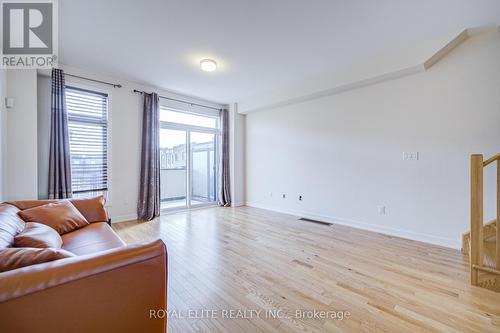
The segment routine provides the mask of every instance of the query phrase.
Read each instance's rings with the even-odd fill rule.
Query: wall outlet
[[[286,198],[286,194],[282,194],[282,198],[285,199]]]
[[[303,198],[302,195],[299,195],[298,200],[301,201],[302,201]]]
[[[403,152],[403,160],[419,160],[419,152]]]
[[[269,192],[269,197],[273,198],[271,197],[273,197],[273,192]]]
[[[379,215],[385,215],[386,213],[386,207],[384,206],[378,206],[378,211]]]
[[[5,107],[8,108],[13,108],[15,106],[15,102],[14,98],[10,97],[6,97],[5,100]]]

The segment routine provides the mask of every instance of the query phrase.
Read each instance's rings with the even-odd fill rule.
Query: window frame
[[[107,189],[106,202],[105,207],[111,207],[112,205],[112,140],[112,94],[111,90],[100,87],[95,86],[81,83],[81,82],[70,79],[66,79],[65,88],[72,88],[98,94],[107,94],[107,139],[107,177]]]

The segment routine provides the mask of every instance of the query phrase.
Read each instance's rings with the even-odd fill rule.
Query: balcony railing
[[[164,168],[160,169],[160,193],[162,202],[167,201],[186,200],[186,191],[187,171],[185,167],[180,168]],[[215,193],[215,181],[213,176],[208,180],[205,174],[205,177],[194,175],[193,177],[192,192],[192,199],[198,202],[211,202],[215,201],[216,194]]]

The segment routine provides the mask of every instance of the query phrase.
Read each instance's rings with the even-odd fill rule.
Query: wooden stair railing
[[[496,219],[488,222],[483,225],[483,237],[485,241],[490,241],[495,239],[496,237],[497,221]],[[462,252],[467,255],[469,254],[470,238],[470,231],[468,231],[462,234]]]
[[[469,240],[470,274],[471,284],[483,286],[492,285],[498,286],[500,283],[500,227],[499,223],[500,219],[500,153],[484,161],[483,155],[475,154],[471,156],[471,227],[469,235],[464,234],[464,240]],[[496,194],[497,212],[496,221],[492,221],[484,226],[483,212],[484,168],[493,163],[497,161],[497,187]],[[485,264],[485,255],[484,251],[485,237],[491,237],[491,230],[495,230],[494,241],[495,239],[494,259],[492,263],[494,267]],[[492,281],[483,284],[480,280],[480,273],[487,273],[495,275]],[[464,244],[464,254],[466,251],[466,244]],[[483,234],[485,229],[487,234]],[[495,222],[496,226],[492,226]]]

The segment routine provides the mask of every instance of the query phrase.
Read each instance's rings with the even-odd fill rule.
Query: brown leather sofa
[[[160,240],[138,244],[126,245],[105,221],[93,221],[89,225],[61,236],[63,242],[62,249],[72,252],[76,256],[14,269],[0,273],[0,332],[52,333],[59,332],[83,333],[166,332],[166,319],[150,319],[150,310],[166,309],[167,265],[167,254],[165,244]],[[0,249],[12,246],[13,239],[24,227],[25,222],[18,216],[18,211],[52,202],[50,201],[19,201],[0,204]],[[96,217],[95,207],[87,206],[83,203],[73,202],[75,207],[86,217]]]

